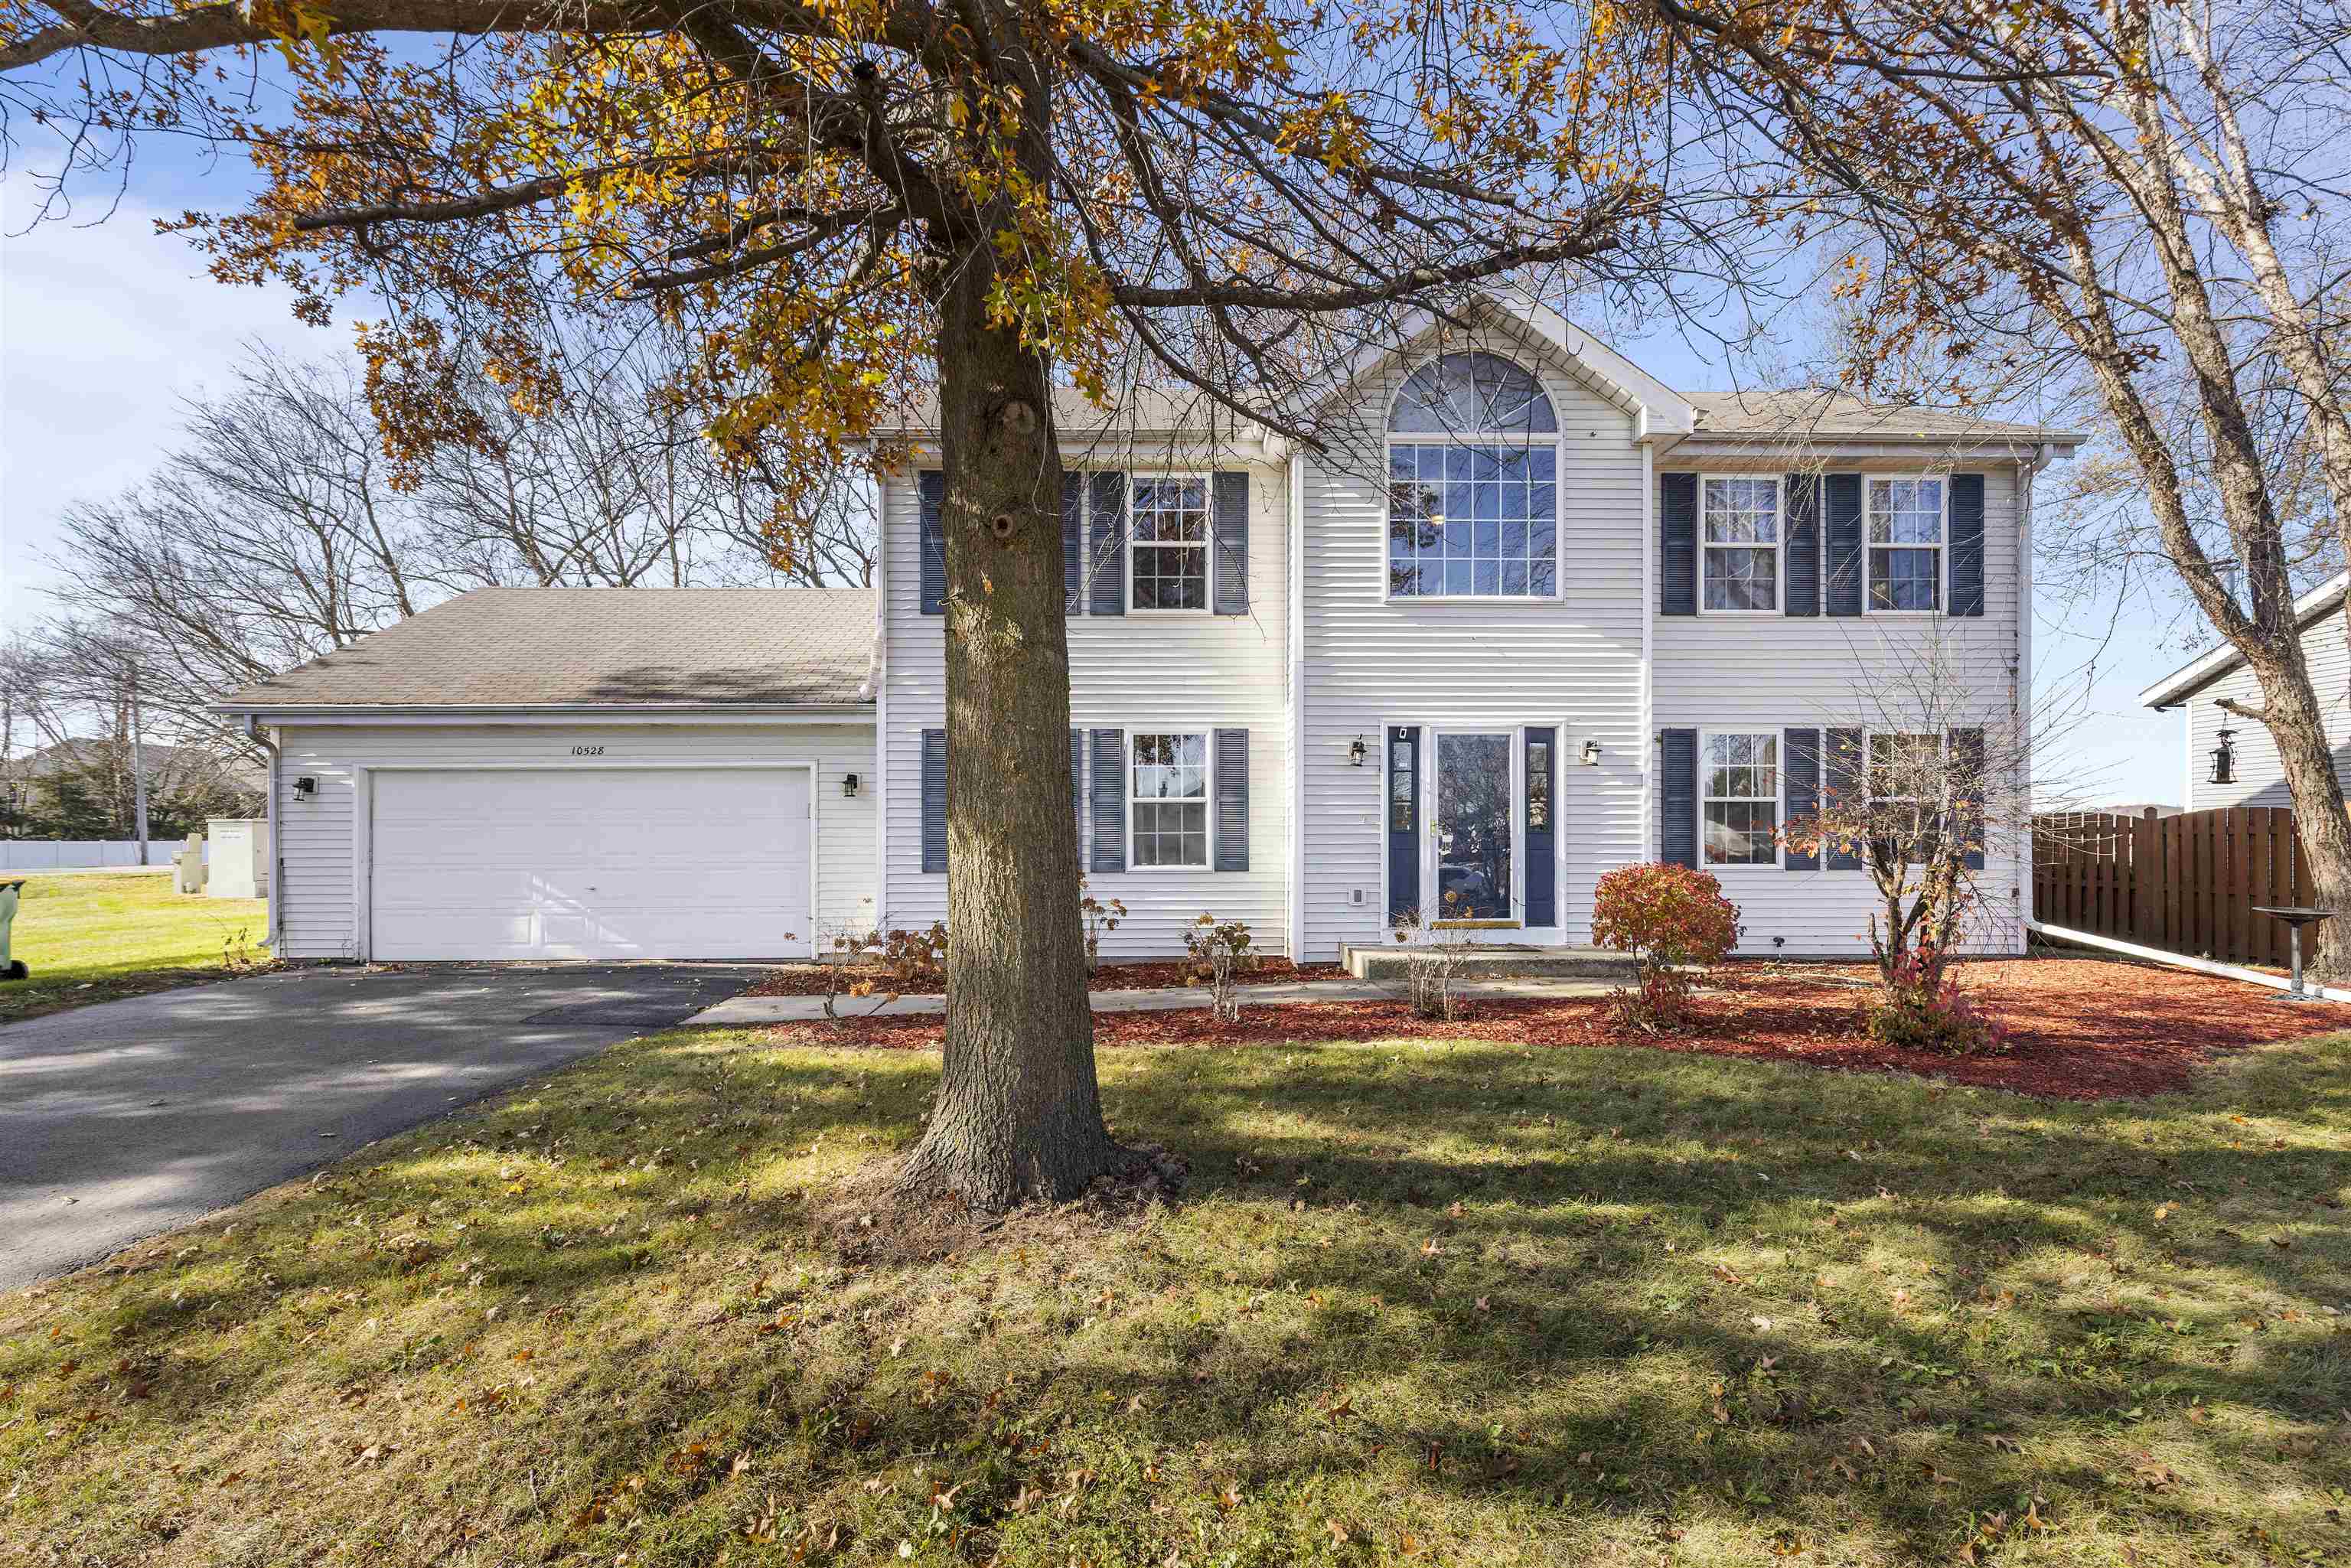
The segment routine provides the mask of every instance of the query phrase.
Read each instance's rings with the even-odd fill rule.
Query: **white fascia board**
[[[584,705],[265,706],[212,704],[211,710],[227,716],[277,725],[413,727],[437,725],[726,725],[763,726],[871,724],[876,716],[873,704],[775,706],[735,705],[637,706],[604,704]]]
[[[1530,295],[1514,293],[1496,295],[1496,305],[1520,317],[1574,361],[1614,388],[1614,401],[1635,417],[1635,439],[1651,441],[1688,434],[1695,428],[1695,411],[1686,399],[1621,353],[1568,321],[1562,313]]]
[[[2187,664],[2138,694],[2140,705],[2160,710],[2184,701],[2201,687],[2226,674],[2244,661],[2235,647],[2224,643]],[[2351,583],[2351,572],[2338,573],[2295,601],[2294,614],[2298,632],[2333,609]]]

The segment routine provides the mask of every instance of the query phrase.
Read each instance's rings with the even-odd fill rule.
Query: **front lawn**
[[[819,1238],[812,1219],[841,1178],[913,1137],[937,1069],[929,1052],[785,1047],[754,1032],[677,1031],[639,1041],[123,1259],[127,1266],[0,1301],[0,1561],[236,1564],[935,1563],[1029,1564],[1560,1563],[2283,1563],[2350,1558],[2351,1040],[2248,1049],[2199,1073],[2190,1092],[2138,1102],[2045,1103],[1978,1088],[1644,1050],[1392,1041],[1105,1051],[1105,1099],[1122,1133],[1188,1155],[1193,1176],[1177,1207],[1025,1214],[935,1260]]]
[[[32,972],[26,981],[0,981],[0,1023],[101,1000],[214,978],[266,958],[267,906],[265,901],[181,895],[173,892],[170,872],[30,874],[13,928],[12,951]]]

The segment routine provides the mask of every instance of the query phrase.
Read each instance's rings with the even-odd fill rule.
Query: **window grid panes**
[[[1556,434],[1558,427],[1554,408],[1534,376],[1517,364],[1495,355],[1474,351],[1447,354],[1414,371],[1399,392],[1390,413],[1389,429],[1396,433],[1472,434],[1501,433],[1526,434]]]
[[[1940,608],[1946,486],[1941,478],[1873,478],[1867,484],[1870,609],[1886,611],[1933,611]]]
[[[1208,608],[1209,538],[1208,487],[1205,477],[1135,478],[1132,492],[1133,606],[1138,610],[1205,610]]]
[[[1207,779],[1208,738],[1205,733],[1163,733],[1134,735],[1132,744],[1132,864],[1137,868],[1169,866],[1205,868],[1208,862],[1207,825]]]
[[[1776,477],[1709,477],[1704,481],[1702,499],[1702,559],[1705,609],[1719,611],[1777,611],[1779,607],[1780,484]]]
[[[1938,810],[1944,789],[1943,737],[1935,733],[1872,732],[1867,737],[1867,784],[1871,821],[1879,832],[1908,841],[1917,839],[1926,826],[1920,813]]]
[[[1557,451],[1550,445],[1396,443],[1391,444],[1390,592],[1396,597],[1551,597],[1556,593]]]
[[[1705,858],[1710,865],[1777,865],[1777,837],[1780,795],[1779,737],[1774,732],[1708,735],[1702,761]]]

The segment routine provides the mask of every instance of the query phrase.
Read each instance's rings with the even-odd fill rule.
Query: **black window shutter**
[[[1213,612],[1222,615],[1246,615],[1249,612],[1249,478],[1246,471],[1225,471],[1214,475],[1213,534],[1216,558],[1213,566]]]
[[[1790,728],[1782,733],[1784,815],[1782,831],[1809,829],[1819,810],[1821,732],[1817,727]],[[1788,843],[1782,859],[1785,871],[1812,871],[1819,868],[1818,846],[1800,850],[1794,843]]]
[[[1951,730],[1948,741],[1949,771],[1957,808],[1957,827],[1968,846],[1963,862],[1969,870],[1984,870],[1987,825],[1984,731],[1979,727]]]
[[[1820,582],[1819,476],[1813,475],[1787,475],[1782,481],[1782,507],[1784,522],[1784,613],[1789,616],[1813,617],[1821,614]]]
[[[1247,872],[1249,868],[1249,730],[1245,728],[1217,728],[1213,737],[1217,819],[1213,868],[1218,872]]]
[[[921,614],[944,614],[946,583],[943,519],[944,474],[938,470],[924,470],[918,475],[919,520],[918,571]]]
[[[1694,868],[1698,864],[1697,781],[1697,730],[1693,728],[1666,728],[1660,732],[1659,798],[1660,860],[1667,863]]]
[[[1083,852],[1086,816],[1083,788],[1084,769],[1084,731],[1072,727],[1069,732],[1072,812],[1079,841],[1081,865],[1084,864]]]
[[[1659,576],[1659,613],[1666,615],[1695,615],[1697,612],[1698,539],[1698,476],[1693,473],[1665,473],[1658,476],[1658,510],[1660,546]]]
[[[1061,479],[1061,539],[1065,584],[1065,614],[1075,615],[1082,609],[1084,540],[1082,535],[1084,503],[1084,476],[1081,473],[1065,471]]]
[[[1095,729],[1091,732],[1092,852],[1089,868],[1095,873],[1118,873],[1126,870],[1126,800],[1127,779],[1124,754],[1124,731],[1118,729]]]
[[[1861,476],[1855,474],[1830,474],[1824,478],[1826,561],[1825,610],[1829,616],[1857,616],[1863,613],[1865,567],[1862,530]]]
[[[1950,481],[1950,614],[1980,618],[1984,612],[1985,476],[1977,473],[1954,475]]]
[[[1092,518],[1089,554],[1092,576],[1087,611],[1089,614],[1116,616],[1124,614],[1127,537],[1126,509],[1127,480],[1123,472],[1096,472],[1091,476]]]
[[[921,871],[926,873],[944,873],[947,868],[946,794],[947,790],[946,733],[944,728],[932,728],[922,731],[921,774]]]
[[[1557,924],[1554,857],[1556,823],[1557,731],[1552,727],[1530,727],[1525,733],[1526,821],[1525,830],[1525,925],[1531,926],[1549,926]]]
[[[1418,832],[1420,728],[1416,727],[1392,727],[1387,729],[1386,770],[1388,791],[1386,803],[1389,918],[1393,922],[1419,915],[1421,907],[1419,837]]]
[[[1832,727],[1825,731],[1826,755],[1823,760],[1823,778],[1827,806],[1848,829],[1856,822],[1855,810],[1864,802],[1865,773],[1863,763],[1864,732],[1858,728]],[[1830,845],[1823,855],[1828,870],[1858,870],[1864,865],[1859,844],[1847,841]]]

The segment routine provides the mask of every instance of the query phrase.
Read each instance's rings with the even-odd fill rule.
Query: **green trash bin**
[[[14,958],[11,950],[11,935],[14,920],[20,900],[24,880],[0,883],[0,978],[21,979],[27,977],[28,970],[22,962]]]

